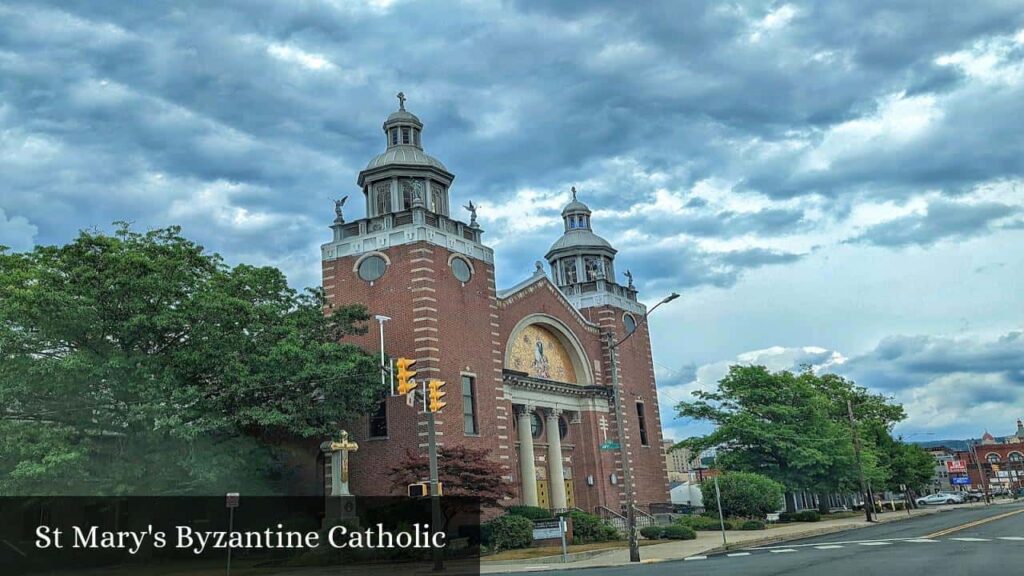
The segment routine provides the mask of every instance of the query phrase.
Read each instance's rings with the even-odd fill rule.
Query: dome
[[[389,148],[384,152],[373,158],[367,165],[366,170],[371,170],[390,165],[419,166],[433,167],[441,170],[447,172],[446,167],[437,159],[425,153],[420,149],[410,145],[397,145]]]
[[[554,243],[549,250],[549,254],[558,251],[584,248],[598,248],[608,250],[615,251],[609,242],[591,231],[586,229],[580,230],[572,230],[567,232]]]
[[[417,116],[407,111],[403,108],[390,114],[385,122],[385,126],[395,123],[411,123],[422,127],[422,123]]]
[[[575,199],[564,207],[561,213],[563,217],[571,213],[580,213],[591,214],[591,211],[587,205]]]

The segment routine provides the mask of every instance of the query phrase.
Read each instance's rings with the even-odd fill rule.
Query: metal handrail
[[[625,520],[625,516],[622,515],[602,505],[598,505],[595,509],[599,516],[603,512],[609,515],[620,518]]]

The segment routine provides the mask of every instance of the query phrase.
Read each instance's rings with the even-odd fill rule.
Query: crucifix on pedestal
[[[331,492],[331,496],[350,496],[349,486],[349,452],[354,452],[358,450],[358,444],[349,440],[349,436],[347,431],[342,430],[340,433],[340,439],[336,441],[332,440],[326,447],[331,455],[331,471],[332,475]]]

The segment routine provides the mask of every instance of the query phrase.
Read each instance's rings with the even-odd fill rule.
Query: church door
[[[546,509],[550,509],[548,486],[547,480],[537,480],[537,485],[538,507]]]
[[[565,484],[566,504],[567,508],[571,509],[575,508],[574,493],[574,483],[572,479],[563,480]]]

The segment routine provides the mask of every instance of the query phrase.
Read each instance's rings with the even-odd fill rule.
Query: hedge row
[[[691,540],[696,539],[696,533],[692,528],[677,524],[672,525],[658,526],[648,526],[641,529],[640,533],[644,538],[649,539]]]

